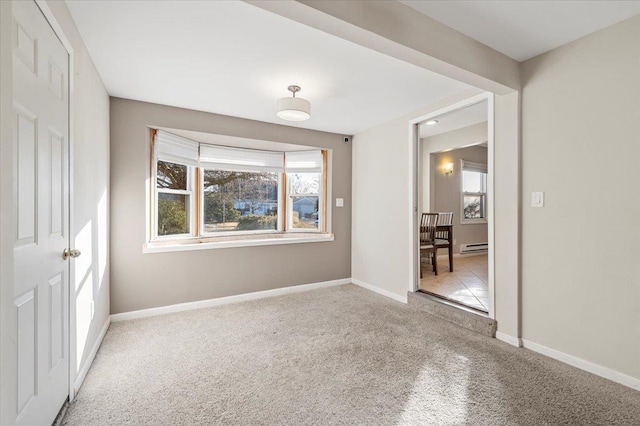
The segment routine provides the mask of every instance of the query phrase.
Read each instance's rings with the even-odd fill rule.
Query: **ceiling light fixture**
[[[440,121],[436,120],[430,120],[425,123],[428,126],[432,126],[438,123]]]
[[[291,97],[280,98],[277,103],[277,116],[284,120],[293,121],[304,121],[310,119],[310,103],[308,100],[301,98],[296,98],[296,93],[302,90],[298,85],[292,85],[287,88],[294,95]]]

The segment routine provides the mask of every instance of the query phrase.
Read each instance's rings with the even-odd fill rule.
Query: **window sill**
[[[186,251],[231,248],[290,244],[324,242],[334,241],[334,234],[308,233],[280,233],[261,235],[257,234],[242,236],[215,237],[195,239],[164,241],[151,242],[143,245],[143,253],[156,253]]]
[[[488,224],[488,220],[485,218],[481,219],[463,219],[461,220],[461,224],[465,225],[474,224]]]

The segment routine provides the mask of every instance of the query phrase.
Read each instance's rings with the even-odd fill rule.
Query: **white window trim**
[[[187,251],[232,248],[245,247],[266,246],[290,244],[305,243],[312,243],[329,242],[334,241],[334,235],[329,233],[284,233],[279,233],[256,236],[253,238],[236,238],[220,241],[206,241],[216,239],[215,237],[207,239],[198,239],[205,240],[201,242],[195,241],[189,241],[181,242],[178,240],[163,243],[159,241],[147,243],[143,247],[143,253],[157,253]]]
[[[201,186],[198,187],[200,203],[200,218],[199,222],[200,235],[195,238],[201,239],[214,238],[218,236],[225,237],[250,235],[273,234],[278,234],[283,232],[282,225],[282,214],[281,193],[278,189],[277,227],[275,230],[258,230],[236,231],[205,232],[204,203],[204,174],[205,168],[201,167],[199,169]],[[283,173],[278,173],[278,188],[281,188],[283,184]]]
[[[153,159],[151,167],[151,195],[152,201],[148,216],[152,221],[151,226],[146,227],[152,231],[148,242],[143,245],[143,253],[149,253],[257,246],[334,241],[334,235],[331,231],[331,216],[329,208],[325,219],[323,213],[325,204],[332,205],[323,197],[329,197],[331,193],[331,167],[332,149],[309,147],[309,149],[318,149],[326,152],[326,163],[322,169],[320,190],[318,194],[306,194],[319,197],[318,214],[318,229],[290,228],[286,222],[283,229],[284,200],[290,197],[289,191],[278,191],[278,230],[270,230],[235,231],[216,233],[204,233],[204,207],[203,198],[204,185],[194,188],[195,166],[186,165],[191,171],[188,176],[188,186],[190,190],[160,190],[165,192],[174,191],[188,195],[190,199],[190,234],[179,234],[163,236],[158,236],[157,232],[158,214],[157,209],[158,201],[157,174],[158,152],[157,145],[152,140],[153,152]],[[199,235],[195,235],[196,225],[196,194],[200,200],[198,227]],[[197,167],[200,176],[199,182],[203,183],[203,168]],[[283,179],[284,173],[279,173],[279,185],[283,185]],[[291,215],[287,213],[285,221],[289,222]]]
[[[461,196],[461,224],[487,224],[488,222],[486,215],[487,201],[487,193],[479,193],[463,192]],[[464,196],[480,196],[484,199],[483,203],[483,207],[485,216],[481,218],[464,218]]]
[[[483,163],[472,162],[461,159],[460,162],[460,223],[468,225],[478,224],[488,224],[487,214],[488,198],[487,189],[485,186],[485,192],[464,192],[464,177],[463,173],[465,170],[465,165],[467,170],[472,169],[469,171],[483,172],[487,175],[487,165]],[[480,218],[464,218],[464,200],[465,196],[481,196],[483,199],[483,209],[484,217]]]
[[[291,194],[290,187],[290,179],[286,178],[287,186],[286,190],[287,204],[287,217],[286,232],[291,233],[315,233],[313,234],[323,233],[322,227],[323,221],[322,215],[324,202],[323,198],[323,186],[322,182],[323,178],[323,174],[321,171],[320,176],[321,181],[320,184],[320,189],[318,193],[308,194]],[[292,197],[304,197],[306,196],[313,197],[318,197],[319,201],[318,206],[318,225],[317,229],[305,228],[293,228],[293,204]],[[298,173],[289,173],[292,174],[302,174],[302,172]]]
[[[187,190],[166,189],[157,187],[157,165],[158,161],[162,161],[169,162],[164,160],[158,160],[157,151],[157,147],[154,153],[153,173],[152,180],[154,199],[153,210],[152,241],[189,239],[194,237],[195,211],[195,191],[193,188],[193,176],[194,172],[192,166],[185,165],[187,168]],[[188,195],[189,201],[189,233],[166,235],[158,235],[158,193],[163,193],[184,195]]]

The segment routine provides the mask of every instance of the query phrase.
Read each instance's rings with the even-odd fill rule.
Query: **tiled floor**
[[[453,257],[454,272],[449,272],[448,256],[438,256],[438,277],[434,274],[430,264],[422,263],[423,278],[421,280],[420,288],[429,292],[480,310],[487,312],[489,304],[488,291],[488,255],[478,255],[462,257]]]

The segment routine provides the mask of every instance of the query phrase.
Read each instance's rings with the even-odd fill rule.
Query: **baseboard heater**
[[[486,243],[481,243],[461,244],[460,247],[460,254],[476,253],[481,252],[487,252],[488,250],[488,243],[484,242]]]

